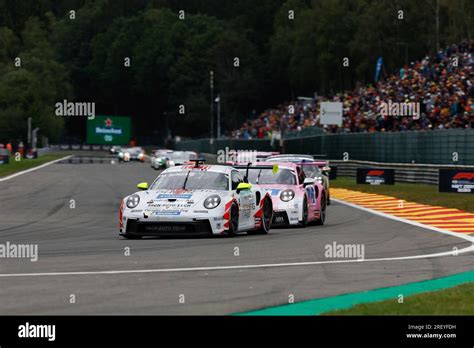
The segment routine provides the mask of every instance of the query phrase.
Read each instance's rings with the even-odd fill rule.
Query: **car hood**
[[[158,210],[195,209],[193,208],[205,209],[202,204],[206,198],[212,195],[219,195],[223,202],[227,196],[231,195],[230,191],[206,190],[186,190],[181,189],[177,190],[148,190],[135,193],[140,196],[140,201],[139,205],[140,209],[153,210]]]
[[[258,186],[266,191],[273,197],[278,197],[283,190],[287,189],[291,189],[295,191],[296,193],[299,189],[299,186],[295,185],[291,185],[273,184],[259,184]]]

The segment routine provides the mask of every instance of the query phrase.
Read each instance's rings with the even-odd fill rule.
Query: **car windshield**
[[[271,169],[255,169],[249,168],[248,177],[248,181],[253,184],[275,184],[292,185],[296,185],[296,177],[293,171],[289,169],[279,169],[275,175]],[[240,171],[245,174],[245,170]]]
[[[301,166],[306,177],[314,177],[322,173],[317,165],[304,165],[304,164]]]
[[[190,156],[184,152],[174,152],[168,155],[168,157],[172,160],[189,160],[189,158]]]
[[[142,149],[140,148],[127,148],[129,149],[124,149],[124,151],[129,153],[132,154],[137,154],[142,152]]]
[[[181,171],[179,172],[163,173],[154,182],[151,187],[152,190],[167,189],[200,189],[223,190],[229,190],[229,182],[228,175],[223,173],[204,171]]]

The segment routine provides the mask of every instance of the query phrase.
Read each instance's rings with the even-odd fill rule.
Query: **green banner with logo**
[[[107,116],[99,115],[92,119],[87,119],[87,144],[94,144],[117,145],[125,145],[129,143],[131,135],[131,121],[130,117],[124,116]]]

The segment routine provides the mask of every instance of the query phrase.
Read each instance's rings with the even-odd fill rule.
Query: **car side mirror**
[[[143,183],[139,183],[137,186],[138,189],[143,190],[148,190],[149,186],[147,182],[141,182]]]
[[[303,186],[305,187],[309,185],[314,185],[316,181],[316,179],[314,178],[305,178],[304,183],[303,181]]]
[[[246,190],[250,190],[252,186],[251,184],[247,183],[239,183],[239,184],[236,189],[236,192],[239,193],[242,191]]]

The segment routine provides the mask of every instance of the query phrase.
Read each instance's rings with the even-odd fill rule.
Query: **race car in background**
[[[232,150],[228,152],[229,160],[225,164],[232,165],[244,165],[248,163],[255,162],[262,162],[266,160],[270,156],[279,154],[279,152],[267,152],[248,150]]]
[[[112,146],[109,151],[110,154],[117,154],[121,151],[121,147],[119,146]]]
[[[315,178],[316,181],[324,186],[326,195],[326,199],[327,205],[331,205],[330,196],[330,181],[328,175],[322,172],[321,168],[327,168],[327,173],[329,173],[330,169],[326,161],[320,161],[314,160],[312,156],[308,155],[299,155],[294,154],[290,155],[284,155],[272,156],[266,159],[267,162],[289,162],[299,164],[302,168],[305,173],[306,177]]]
[[[189,163],[191,161],[197,160],[197,153],[192,151],[173,151],[173,152],[167,155],[167,157],[169,160],[169,166],[177,166]]]
[[[312,155],[294,154],[280,154],[278,155],[273,155],[266,158],[266,161],[279,161],[288,160],[291,162],[297,162],[308,161],[315,162],[318,166],[323,174],[329,177],[329,173],[331,169],[329,165],[329,161],[326,160],[316,159]]]
[[[261,162],[266,161],[266,159],[270,156],[275,156],[281,154],[278,152],[267,152],[257,151],[256,156],[256,160],[257,162]]]
[[[273,205],[273,224],[306,226],[310,222],[314,222],[318,225],[323,225],[326,217],[326,198],[325,189],[323,185],[317,182],[314,178],[306,177],[304,171],[300,165],[294,163],[276,162],[262,162],[241,166],[235,166],[244,176],[246,181],[265,189],[271,194]]]
[[[145,160],[145,151],[140,147],[133,147],[129,148],[122,148],[118,154],[118,160],[123,162],[136,161],[144,162]]]
[[[266,191],[258,187],[245,182],[242,174],[237,170],[229,166],[211,165],[203,165],[202,161],[194,160],[195,164],[172,167],[164,170],[148,188],[148,183],[141,183],[137,187],[142,190],[126,197],[122,200],[120,211],[120,234],[126,238],[133,239],[149,236],[222,235],[234,236],[242,232],[246,232],[250,234],[267,234],[270,230],[273,213],[272,199]]]
[[[173,151],[174,150],[162,149],[157,149],[150,157],[151,167],[155,169],[156,170],[161,169],[165,169],[169,167],[169,157],[168,157]]]

